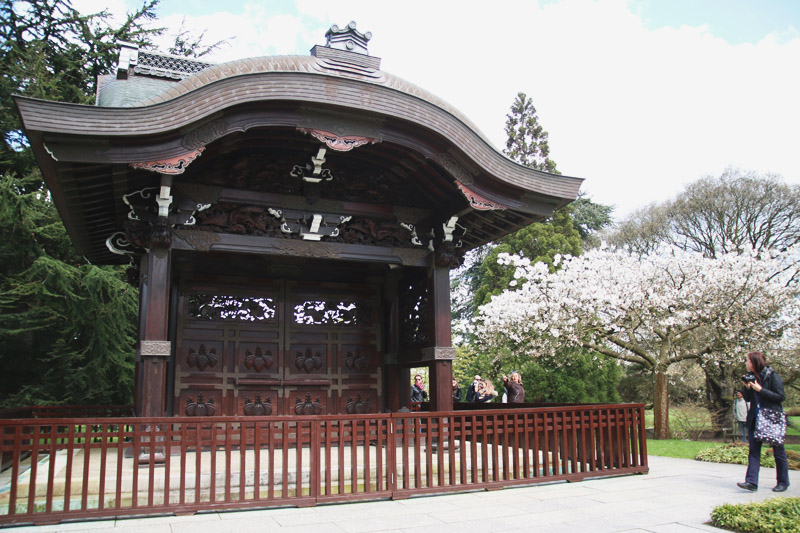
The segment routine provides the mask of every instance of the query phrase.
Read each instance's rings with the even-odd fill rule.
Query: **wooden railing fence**
[[[0,475],[0,524],[55,523],[66,519],[171,513],[293,505],[307,506],[325,502],[407,497],[418,494],[509,486],[559,480],[578,481],[589,477],[648,472],[643,405],[621,404],[469,411],[400,413],[344,416],[161,418],[65,418],[0,420],[0,450],[14,459]]]

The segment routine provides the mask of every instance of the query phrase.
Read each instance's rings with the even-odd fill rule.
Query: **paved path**
[[[83,532],[150,533],[247,533],[251,532],[300,533],[362,533],[373,532],[402,533],[463,533],[480,530],[512,532],[651,532],[662,533],[708,531],[722,531],[707,524],[712,509],[719,504],[757,501],[777,496],[770,490],[775,484],[775,469],[761,469],[760,490],[755,494],[736,488],[736,482],[744,479],[745,466],[650,456],[650,474],[588,480],[578,483],[558,483],[500,490],[415,498],[406,500],[330,505],[313,507],[198,514],[193,516],[111,520],[9,529],[15,533]],[[782,495],[800,497],[800,471],[790,471],[791,488]]]

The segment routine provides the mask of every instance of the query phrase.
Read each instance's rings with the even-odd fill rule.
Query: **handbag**
[[[773,445],[780,445],[784,444],[787,425],[786,417],[784,412],[766,408],[759,407],[757,412],[755,428],[753,435],[753,439]]]

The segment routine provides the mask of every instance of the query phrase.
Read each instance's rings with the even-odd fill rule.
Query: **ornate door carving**
[[[367,413],[380,411],[380,318],[376,288],[371,286],[289,281],[269,281],[256,285],[245,286],[230,284],[187,282],[182,285],[178,301],[178,337],[176,345],[174,415],[184,416]]]

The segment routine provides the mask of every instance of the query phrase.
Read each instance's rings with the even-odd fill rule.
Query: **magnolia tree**
[[[654,409],[656,438],[669,438],[667,371],[669,366],[681,361],[695,359],[704,364],[715,361],[735,362],[751,349],[768,350],[796,325],[800,315],[797,286],[783,274],[797,253],[793,250],[767,257],[749,252],[706,258],[699,254],[672,249],[642,255],[603,246],[578,257],[556,258],[562,268],[552,273],[543,263],[533,264],[523,258],[505,255],[498,260],[517,267],[512,287],[483,306],[475,320],[476,333],[489,350],[512,350],[529,356],[551,358],[560,345],[582,346],[604,356],[640,365],[655,375]],[[570,364],[553,359],[551,364]]]

